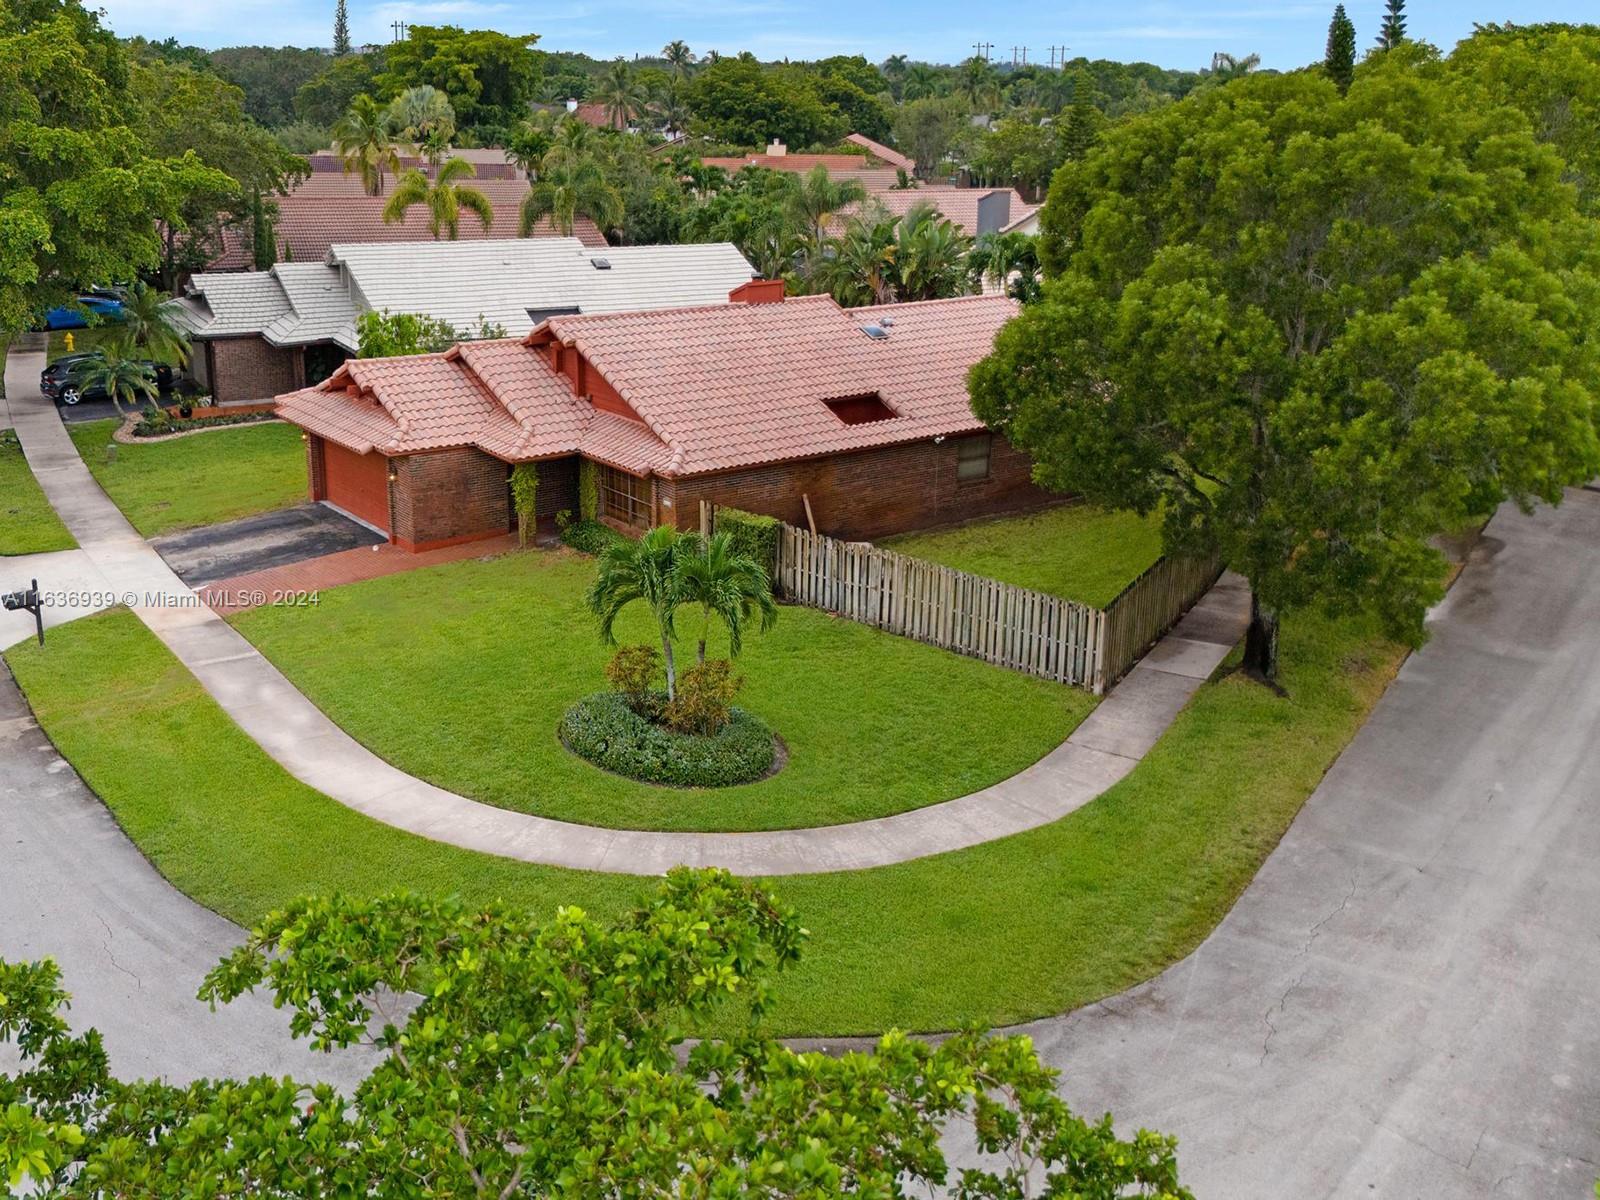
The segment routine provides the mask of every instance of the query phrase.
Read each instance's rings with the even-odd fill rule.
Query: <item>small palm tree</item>
[[[603,230],[620,225],[623,214],[623,203],[620,193],[608,181],[602,168],[592,155],[575,153],[559,143],[547,153],[540,166],[539,177],[523,200],[520,217],[520,236],[531,236],[542,217],[550,216],[558,235],[571,237],[577,215],[588,216]]]
[[[403,90],[390,103],[387,114],[390,127],[397,135],[418,144],[440,136],[447,142],[454,135],[456,128],[455,112],[446,94],[431,85],[420,85]]]
[[[646,105],[649,98],[627,63],[618,59],[610,64],[591,90],[589,99],[603,106],[609,123],[618,130],[626,130]]]
[[[663,48],[662,54],[674,76],[680,79],[687,76],[696,58],[685,42],[676,38]]]
[[[674,528],[664,525],[651,529],[637,541],[624,539],[613,542],[600,555],[597,575],[587,594],[586,603],[599,619],[599,635],[606,645],[615,645],[614,623],[622,610],[636,601],[648,606],[656,623],[662,649],[669,701],[676,697],[676,674],[673,654],[674,614],[681,601],[675,570],[682,535]]]
[[[996,88],[994,70],[984,58],[975,55],[966,61],[961,68],[959,82],[960,92],[975,109],[980,109],[993,99]]]
[[[729,658],[737,657],[741,650],[743,629],[759,613],[761,631],[768,631],[776,621],[778,613],[765,568],[752,557],[737,550],[729,534],[719,532],[708,539],[696,534],[680,537],[674,565],[674,583],[679,604],[700,605],[702,620],[696,659],[702,665],[706,660],[707,639],[713,616],[721,620],[729,634]]]
[[[1219,82],[1225,83],[1252,73],[1259,67],[1261,59],[1259,54],[1252,53],[1241,57],[1225,52],[1214,53],[1211,69],[1212,76]]]
[[[376,196],[382,193],[384,172],[388,170],[398,175],[401,166],[398,152],[391,135],[389,115],[370,95],[363,94],[356,97],[347,113],[334,127],[334,147],[342,162],[346,174],[358,173],[367,195]]]
[[[923,202],[912,206],[897,223],[894,254],[897,298],[902,302],[945,298],[964,294],[967,289],[967,259],[973,243],[951,221],[941,216],[931,203]]]
[[[112,401],[119,414],[123,413],[124,402],[134,408],[142,400],[154,405],[158,391],[154,373],[145,363],[119,353],[115,348],[103,348],[88,361],[83,373],[83,388],[103,390]]]
[[[188,361],[190,350],[189,335],[175,320],[168,295],[138,279],[132,286],[123,301],[123,322],[118,331],[117,341],[121,350],[131,356],[179,366]]]
[[[914,63],[907,68],[901,87],[902,98],[906,100],[924,99],[939,95],[941,91],[941,78],[935,67],[925,63]]]
[[[796,221],[804,227],[815,249],[820,248],[825,241],[830,223],[840,211],[863,202],[867,195],[861,181],[850,179],[834,180],[824,165],[819,164],[800,179],[800,186],[792,195],[790,203]]]
[[[429,214],[429,228],[436,241],[444,234],[450,240],[458,240],[461,210],[466,209],[477,215],[486,231],[490,228],[493,218],[492,206],[483,192],[457,181],[476,176],[475,166],[463,159],[453,158],[442,164],[432,181],[420,170],[412,169],[403,176],[384,208],[383,219],[389,224],[402,222],[411,207],[425,205]]]
[[[880,210],[852,219],[842,236],[830,242],[830,251],[821,264],[818,280],[840,305],[847,307],[887,303],[893,299],[893,274],[896,249],[895,221]]]

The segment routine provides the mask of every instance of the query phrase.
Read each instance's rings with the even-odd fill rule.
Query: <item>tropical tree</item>
[[[959,134],[967,127],[967,113],[959,99],[929,97],[910,98],[896,109],[893,121],[894,136],[898,145],[915,161],[917,175],[927,179],[951,151]]]
[[[873,210],[856,216],[849,221],[840,237],[832,240],[828,252],[817,265],[817,283],[826,289],[841,306],[849,307],[888,303],[894,299],[895,229],[897,221],[875,205]]]
[[[475,214],[487,232],[493,222],[493,208],[487,196],[480,190],[459,182],[476,176],[476,166],[462,158],[451,158],[439,167],[433,180],[420,170],[412,168],[403,175],[383,210],[385,224],[403,223],[410,208],[420,205],[427,209],[431,234],[436,241],[443,235],[449,240],[458,240],[461,210],[465,209]]]
[[[894,273],[896,298],[901,302],[946,298],[967,292],[967,257],[973,243],[953,222],[942,216],[931,202],[918,202],[900,217],[895,226]]]
[[[963,1032],[935,1043],[890,1032],[872,1050],[836,1055],[791,1050],[763,1033],[773,983],[800,961],[807,935],[797,915],[764,888],[722,872],[677,869],[609,922],[567,906],[540,917],[496,903],[481,909],[415,895],[301,898],[270,914],[204,980],[200,997],[215,1005],[261,989],[291,1012],[289,1028],[331,1054],[363,1046],[366,1079],[350,1093],[279,1077],[185,1083],[116,1080],[98,1032],[74,1033],[63,1016],[67,1001],[55,962],[0,963],[0,1062],[20,1064],[1,1074],[0,1178],[27,1195],[121,1196],[165,1200],[198,1196],[577,1197],[780,1200],[788,1197],[945,1195],[1014,1200],[1030,1195],[1192,1199],[1179,1183],[1174,1139],[1142,1131],[1120,1140],[1109,1117],[1090,1123],[1070,1111],[1028,1039]],[[973,1140],[977,1163],[955,1176],[945,1146],[958,1132]],[[731,1041],[684,1039],[714,1022],[739,1030]],[[748,1005],[752,1020],[727,1011]]]
[[[611,542],[599,556],[597,575],[586,596],[587,604],[599,619],[599,635],[606,645],[616,645],[614,627],[617,618],[626,606],[639,602],[649,609],[660,639],[669,701],[675,698],[677,681],[673,649],[675,611],[682,601],[676,570],[683,535],[673,526],[663,525],[650,529],[638,541],[624,538]]]
[[[1061,133],[1059,149],[1064,160],[1082,159],[1093,147],[1099,137],[1102,120],[1095,104],[1093,79],[1087,71],[1079,70],[1073,79],[1073,98],[1067,121]]]
[[[1323,66],[1325,71],[1343,93],[1347,91],[1353,79],[1356,53],[1356,33],[1355,26],[1346,13],[1345,6],[1341,3],[1336,5],[1329,28]]]
[[[918,62],[907,67],[901,87],[901,99],[905,101],[935,98],[943,92],[943,80],[938,70],[929,64]]]
[[[1250,74],[1256,71],[1260,64],[1260,54],[1252,53],[1241,57],[1225,52],[1214,53],[1211,68],[1211,78],[1218,83],[1226,83]]]
[[[393,139],[388,112],[370,95],[362,94],[355,98],[346,114],[333,128],[334,148],[341,160],[346,174],[358,174],[368,195],[382,195],[385,170],[398,175],[401,168],[399,153]]]
[[[189,333],[174,319],[171,297],[141,280],[136,280],[127,291],[122,304],[123,320],[117,330],[114,340],[121,350],[129,355],[179,367],[188,361],[190,351]]]
[[[889,55],[881,65],[882,74],[889,83],[891,94],[897,102],[902,98],[903,88],[909,65],[908,55],[903,54]]]
[[[687,44],[680,39],[674,39],[663,48],[662,55],[675,77],[681,79],[688,77],[696,58]]]
[[[124,412],[124,403],[135,409],[141,401],[153,403],[158,393],[157,383],[153,370],[142,361],[126,355],[115,345],[101,347],[87,362],[82,373],[82,386],[86,389],[103,390],[112,401],[119,414]]]
[[[608,179],[603,168],[593,155],[576,151],[563,144],[557,144],[543,157],[538,174],[521,206],[519,236],[531,236],[540,220],[548,215],[560,236],[571,236],[578,215],[590,217],[602,230],[616,227],[623,220],[624,208],[621,195]]]
[[[1344,97],[1322,71],[1243,79],[1112,128],[1093,155],[1058,172],[1042,217],[1041,255],[1051,279],[1043,298],[1007,325],[970,380],[975,412],[1033,456],[1038,481],[1119,509],[1161,513],[1168,550],[1216,555],[1249,581],[1253,598],[1244,665],[1261,679],[1276,680],[1279,614],[1309,605],[1375,614],[1394,635],[1419,642],[1426,609],[1441,596],[1444,564],[1429,538],[1488,514],[1502,500],[1559,502],[1563,489],[1600,471],[1592,297],[1600,294],[1593,252],[1600,226],[1580,213],[1558,158],[1517,111],[1488,102],[1473,80],[1416,71],[1394,52],[1367,64]],[[1176,146],[1190,158],[1181,172],[1159,148]]]
[[[1377,41],[1377,49],[1383,51],[1392,50],[1406,40],[1405,0],[1386,0],[1386,6]]]
[[[404,90],[394,97],[387,109],[388,125],[393,134],[419,145],[442,138],[446,145],[456,132],[455,111],[445,93],[430,85],[418,85]]]
[[[824,165],[819,164],[800,178],[798,187],[790,197],[791,212],[795,221],[804,231],[814,248],[820,248],[826,240],[830,224],[840,211],[865,202],[866,191],[862,183],[854,179],[834,179]]]
[[[980,56],[975,55],[963,63],[958,78],[959,93],[974,110],[982,110],[996,99],[997,87],[995,72],[988,61]]]
[[[776,622],[778,614],[767,572],[755,558],[737,549],[730,534],[723,532],[706,538],[694,533],[682,538],[674,566],[674,582],[681,604],[700,606],[702,622],[697,647],[697,662],[706,662],[707,637],[713,617],[719,620],[728,632],[730,659],[740,655],[744,628],[759,615],[760,628],[764,633]]]
[[[1036,302],[1042,294],[1036,237],[1014,230],[1007,232],[990,232],[979,236],[968,258],[968,267],[976,285],[986,283],[1025,303]]]
[[[591,101],[601,104],[612,127],[621,130],[627,129],[647,105],[649,98],[629,64],[619,59],[610,63],[591,89],[589,97]]]

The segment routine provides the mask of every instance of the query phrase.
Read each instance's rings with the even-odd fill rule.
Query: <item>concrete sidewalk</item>
[[[110,588],[136,602],[128,605],[191,671],[234,721],[294,777],[357,811],[401,829],[464,848],[545,865],[625,874],[658,875],[676,865],[719,866],[747,875],[805,874],[876,867],[969,847],[1054,822],[1087,803],[1129,773],[1243,633],[1249,600],[1239,579],[1227,575],[1062,745],[1030,768],[984,791],[886,818],[824,828],[748,833],[679,833],[615,830],[558,821],[481,804],[414,778],[380,759],[334,724],[247,641],[207,606],[130,526],[85,468],[54,409],[36,388],[43,353],[12,352],[5,371],[13,423],[45,494]]]

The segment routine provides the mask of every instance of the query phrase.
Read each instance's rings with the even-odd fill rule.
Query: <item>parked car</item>
[[[45,314],[44,329],[49,330],[59,330],[85,328],[90,324],[85,311],[99,317],[102,322],[116,323],[124,319],[123,302],[113,293],[100,291],[78,295],[75,305],[61,306],[50,310]]]
[[[78,353],[60,357],[49,364],[41,374],[40,387],[44,395],[60,405],[75,405],[84,400],[105,400],[109,396],[103,387],[86,382],[92,360],[97,356],[92,353]],[[142,364],[153,373],[158,389],[162,393],[169,393],[174,387],[174,373],[171,365],[145,360]]]

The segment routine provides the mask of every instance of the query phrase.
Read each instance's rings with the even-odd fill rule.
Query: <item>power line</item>
[[[989,57],[994,45],[992,42],[982,42],[972,44],[975,51],[975,57],[982,58],[985,62],[989,61]]]

